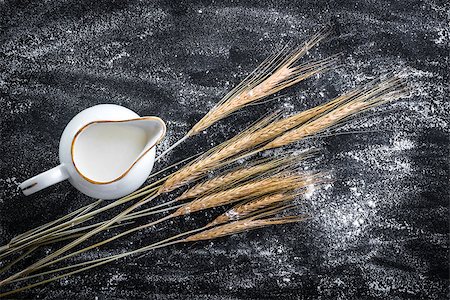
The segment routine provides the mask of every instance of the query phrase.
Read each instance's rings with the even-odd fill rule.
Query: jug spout
[[[151,150],[155,147],[164,136],[166,131],[166,126],[162,119],[155,117],[142,117],[133,119],[114,121],[95,121],[88,124],[81,128],[73,138],[71,150],[73,164],[76,170],[83,178],[92,183],[99,184],[106,184],[114,182],[122,178]]]

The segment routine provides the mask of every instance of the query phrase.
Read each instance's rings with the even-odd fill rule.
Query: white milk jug
[[[115,199],[126,195],[134,191],[142,185],[148,177],[152,169],[155,159],[155,145],[164,137],[166,130],[165,124],[159,117],[141,117],[134,112],[121,106],[109,104],[103,104],[94,106],[84,110],[75,116],[66,127],[61,137],[59,148],[60,165],[25,181],[19,185],[25,195],[29,195],[56,183],[68,179],[73,186],[86,195],[97,198],[106,199]]]

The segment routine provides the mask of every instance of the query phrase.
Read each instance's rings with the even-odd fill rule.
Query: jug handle
[[[29,195],[41,190],[51,185],[55,184],[64,180],[68,178],[69,176],[63,164],[60,165],[42,173],[35,176],[21,183],[19,187],[25,195]]]

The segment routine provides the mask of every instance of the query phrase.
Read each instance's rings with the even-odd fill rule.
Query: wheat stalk
[[[199,122],[194,125],[187,135],[189,137],[197,134],[208,128],[213,124],[249,104],[265,98],[270,95],[282,90],[335,65],[337,61],[337,57],[334,56],[329,58],[306,65],[290,68],[287,66],[283,66],[263,81],[254,87],[250,83],[247,88],[242,90],[236,95],[210,110]]]
[[[204,194],[213,192],[218,189],[223,189],[234,184],[238,183],[259,173],[263,173],[276,167],[275,162],[268,162],[263,164],[255,165],[247,168],[245,167],[238,168],[238,169],[213,178],[200,183],[187,190],[182,194],[175,199],[178,201],[191,198],[195,198],[204,195]]]
[[[245,199],[249,197],[261,195],[264,193],[268,193],[279,190],[284,190],[288,191],[293,189],[302,187],[306,184],[310,184],[313,180],[313,176],[295,176],[285,173],[259,180],[255,180],[247,184],[242,185],[232,189],[198,199],[181,207],[173,213],[155,221],[132,228],[111,237],[107,239],[63,256],[43,263],[39,265],[34,265],[33,271],[35,271],[54,264],[58,262],[103,245],[130,234],[153,226],[169,219],[192,212],[214,207],[234,202],[240,199]],[[123,220],[129,220],[152,214],[152,211],[146,212],[141,211],[124,217]],[[160,211],[162,212],[178,208],[172,207]],[[96,227],[102,225],[107,222],[90,225]],[[280,161],[285,163],[291,161],[286,159],[280,159]]]
[[[82,272],[132,255],[145,253],[156,249],[166,247],[180,243],[194,242],[213,239],[243,232],[257,229],[273,225],[279,225],[303,221],[307,219],[305,216],[292,216],[276,217],[261,219],[259,218],[272,215],[270,214],[261,214],[251,218],[230,223],[218,226],[208,230],[206,226],[178,234],[164,240],[130,251],[123,253],[63,267],[18,279],[13,281],[15,282],[32,279],[38,277],[72,269],[76,270],[65,273],[16,289],[0,294],[1,298],[22,291],[52,282],[62,278]]]

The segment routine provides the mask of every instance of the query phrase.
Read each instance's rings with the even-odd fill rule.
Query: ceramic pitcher
[[[77,189],[88,196],[104,199],[115,199],[133,192],[143,184],[151,172],[155,159],[155,147],[165,134],[166,130],[165,124],[159,117],[141,117],[134,112],[124,107],[110,104],[103,104],[88,108],[76,115],[67,125],[60,139],[59,150],[60,165],[27,180],[19,185],[25,195],[29,195],[66,179]]]

